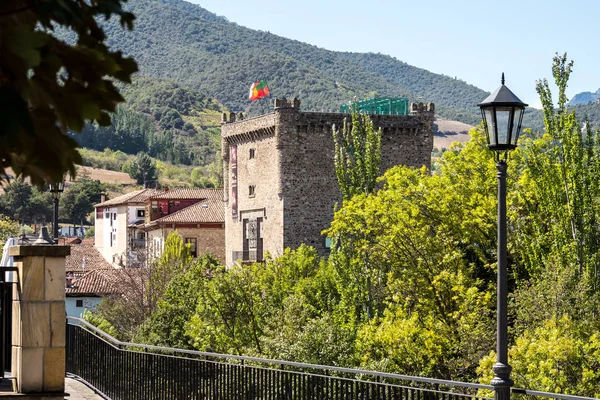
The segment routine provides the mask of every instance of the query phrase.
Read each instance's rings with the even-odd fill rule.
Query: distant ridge
[[[471,124],[478,124],[481,118],[476,104],[489,94],[463,81],[415,67],[384,54],[335,52],[297,41],[284,38],[267,32],[254,30],[237,25],[198,6],[181,0],[132,0],[126,4],[136,16],[134,32],[124,32],[113,19],[106,24],[111,46],[119,48],[137,60],[142,74],[171,80],[203,91],[233,111],[245,111],[255,115],[272,110],[272,103],[267,100],[250,103],[247,98],[249,84],[258,79],[267,79],[273,97],[300,97],[304,110],[335,111],[342,104],[356,97],[363,98],[376,96],[407,97],[412,101],[434,102],[439,115],[447,119],[452,119]]]
[[[595,93],[589,92],[584,92],[576,94],[571,100],[568,105],[572,106],[577,105],[583,105],[591,103],[595,103],[600,96],[600,89],[598,89]]]

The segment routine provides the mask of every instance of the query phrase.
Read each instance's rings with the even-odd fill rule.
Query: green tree
[[[4,190],[4,194],[0,197],[0,209],[4,214],[9,215],[18,220],[22,224],[29,220],[30,210],[30,201],[32,194],[32,187],[22,179],[15,179],[6,186]]]
[[[198,292],[204,285],[218,265],[218,261],[209,255],[205,255],[194,260],[192,264],[187,269],[175,273],[166,286],[164,293],[158,301],[156,309],[144,324],[138,337],[141,342],[162,346],[191,349],[193,340],[188,334],[186,326],[196,310],[200,297]]]
[[[18,222],[11,219],[7,216],[0,214],[0,241],[4,241],[10,237],[16,237],[19,233],[20,227]]]
[[[63,219],[72,222],[74,225],[78,223],[82,227],[85,220],[94,209],[94,204],[100,203],[101,194],[105,192],[106,188],[99,180],[94,180],[84,177],[67,188],[60,199],[59,206],[59,215]]]
[[[515,242],[527,271],[535,276],[541,269],[553,264],[563,268],[576,268],[581,278],[585,277],[590,285],[589,290],[599,291],[600,263],[600,210],[597,199],[600,195],[600,136],[592,132],[590,127],[583,131],[575,112],[566,109],[566,90],[573,63],[567,61],[567,55],[557,55],[553,59],[552,71],[558,90],[558,108],[555,108],[547,80],[538,81],[536,87],[541,99],[544,114],[545,134],[540,138],[527,138],[515,156],[522,169],[517,188],[521,195],[515,198],[516,209],[511,218],[519,228],[515,237]]]
[[[10,166],[18,176],[28,176],[35,185],[61,181],[66,171],[75,176],[75,164],[81,163],[81,158],[76,149],[77,143],[66,134],[68,130],[81,131],[86,120],[95,121],[103,125],[110,125],[109,112],[115,110],[117,103],[124,101],[112,82],[116,79],[123,82],[129,82],[131,74],[137,70],[136,63],[131,59],[123,57],[121,51],[111,51],[105,44],[106,37],[100,22],[114,15],[118,17],[122,25],[132,30],[134,15],[121,8],[123,0],[85,1],[67,2],[56,0],[33,2],[15,0],[2,2],[0,6],[0,29],[3,39],[0,43],[0,105],[3,111],[0,117],[0,157],[3,174]],[[58,39],[52,32],[60,26],[76,36],[70,44]]]
[[[381,129],[375,131],[372,121],[368,115],[354,111],[351,115],[351,123],[344,119],[342,130],[336,130],[334,125],[332,132],[334,140],[335,150],[334,164],[337,178],[344,200],[348,200],[355,195],[363,193],[368,194],[374,191],[376,183],[380,170],[381,152],[380,148],[381,140]]]
[[[142,184],[146,187],[152,187],[156,186],[158,177],[156,166],[156,162],[146,153],[142,152],[139,152],[136,157],[131,164],[129,168],[129,174],[131,178],[136,179],[138,184]]]
[[[334,162],[336,174],[343,200],[348,201],[358,195],[368,195],[375,190],[376,181],[380,170],[381,152],[380,148],[381,138],[381,129],[375,131],[370,117],[356,110],[357,105],[353,104],[350,124],[344,119],[342,130],[337,130],[333,126],[334,150]],[[334,235],[334,265],[338,266],[339,270],[346,272],[351,269],[349,261],[351,252],[357,241],[366,242],[369,248],[373,243],[374,237],[367,231],[357,231],[358,237]],[[360,280],[364,280],[363,286],[366,290],[367,298],[365,304],[366,318],[371,319],[374,315],[375,280],[381,271],[374,271],[370,265],[370,251],[361,252],[362,260],[362,266],[354,265],[362,271],[355,271],[356,276],[361,275]]]
[[[35,224],[41,224],[50,222],[52,220],[53,210],[53,203],[52,194],[47,191],[42,191],[35,187],[32,190],[32,194],[29,200],[29,219]]]

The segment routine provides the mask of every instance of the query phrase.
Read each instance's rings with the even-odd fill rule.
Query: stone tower
[[[300,112],[300,100],[275,99],[273,113],[245,120],[241,114],[222,115],[222,151],[224,172],[226,257],[226,266],[238,260],[249,261],[262,260],[266,251],[275,256],[281,255],[286,247],[295,248],[303,243],[315,247],[321,255],[328,255],[327,240],[320,232],[327,228],[333,217],[333,209],[336,202],[342,202],[334,167],[334,145],[332,135],[332,125],[341,126],[348,114],[332,113]],[[381,154],[382,172],[397,164],[417,167],[430,166],[433,145],[434,105],[412,104],[410,115],[371,115],[375,128],[382,128]]]

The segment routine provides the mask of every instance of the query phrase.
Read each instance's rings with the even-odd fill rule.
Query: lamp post
[[[58,244],[58,207],[60,194],[64,191],[64,181],[53,183],[48,184],[49,190],[52,194],[54,207],[53,210],[53,239],[55,244]]]
[[[507,278],[506,202],[506,177],[508,153],[516,148],[524,112],[526,105],[504,85],[505,79],[502,73],[501,86],[483,101],[479,106],[483,117],[484,127],[488,140],[488,146],[494,153],[496,162],[498,183],[498,225],[497,234],[498,240],[497,263],[498,267],[497,278],[497,360],[493,367],[494,377],[490,383],[494,387],[496,400],[510,400],[510,387],[514,384],[510,378],[511,368],[508,362],[507,324],[507,299],[508,295]]]

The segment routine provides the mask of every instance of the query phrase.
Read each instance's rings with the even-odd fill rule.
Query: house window
[[[156,201],[152,201],[151,207],[152,211],[151,210],[152,214],[154,214],[158,213],[158,202]]]
[[[115,213],[111,214],[113,215],[113,220],[116,220],[117,218],[117,213]]]
[[[249,151],[249,159],[254,159],[255,157],[255,153],[256,149],[255,148],[251,148]]]
[[[138,209],[137,212],[137,217],[142,218],[145,216],[145,211],[142,209]]]
[[[109,219],[110,217],[110,213],[106,212],[104,215],[106,219]]]
[[[197,239],[195,238],[185,238],[185,244],[189,246],[191,254],[193,257],[197,257]]]
[[[76,307],[80,307],[79,308],[83,307],[83,300],[76,300]]]
[[[249,197],[255,197],[255,185],[250,185],[249,188]]]

